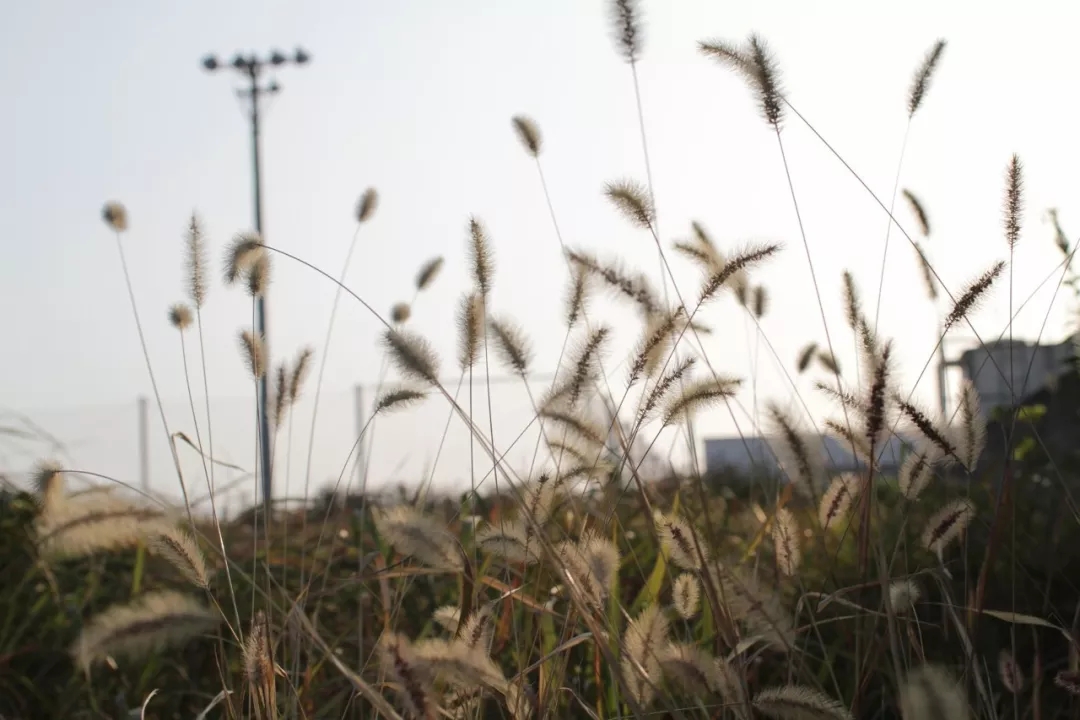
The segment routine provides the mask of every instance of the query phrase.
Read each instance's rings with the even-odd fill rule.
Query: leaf
[[[1080,646],[1072,636],[1069,631],[1046,620],[1033,616],[1006,611],[996,611],[983,609],[981,613],[1011,624],[1024,625],[1043,627],[1055,630],[1059,632],[1073,645],[1080,649]],[[970,612],[974,612],[974,609],[969,609]]]
[[[631,605],[631,610],[634,614],[660,596],[660,592],[666,572],[668,553],[661,544],[655,564],[647,582]],[[680,497],[677,493],[672,506],[671,515],[678,514]]]

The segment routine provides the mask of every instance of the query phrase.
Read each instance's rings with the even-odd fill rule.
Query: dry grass
[[[527,468],[505,461],[506,432],[482,426],[442,383],[440,358],[429,340],[409,328],[419,294],[434,284],[445,266],[441,256],[419,266],[409,300],[394,304],[379,340],[386,366],[413,384],[380,386],[374,417],[439,396],[473,436],[472,491],[438,503],[418,491],[409,502],[366,495],[344,510],[338,497],[294,514],[266,507],[231,525],[220,523],[212,494],[209,518],[186,507],[162,509],[113,493],[67,494],[60,465],[42,464],[21,531],[29,531],[22,577],[13,597],[32,586],[57,609],[83,570],[102,598],[108,563],[132,560],[112,601],[78,604],[67,661],[97,683],[122,675],[129,704],[147,696],[149,678],[168,673],[178,716],[216,704],[227,718],[400,717],[679,717],[800,720],[1065,717],[1065,693],[1077,694],[1074,603],[1062,602],[1060,568],[1039,575],[1041,592],[1016,600],[1028,548],[996,539],[1024,500],[991,474],[1016,453],[1011,445],[990,454],[986,418],[970,383],[958,392],[955,416],[931,417],[899,382],[888,332],[868,310],[851,272],[831,291],[841,303],[859,365],[846,375],[838,363],[806,232],[799,232],[825,327],[823,341],[810,340],[790,365],[797,376],[823,370],[816,387],[837,406],[834,417],[812,418],[793,379],[788,399],[769,398],[758,414],[756,377],[740,378],[724,373],[701,345],[702,315],[721,307],[743,313],[769,351],[770,297],[759,277],[783,247],[722,248],[697,221],[671,247],[662,242],[642,121],[646,182],[610,182],[603,190],[614,209],[655,242],[661,262],[648,273],[559,242],[567,260],[566,339],[555,382],[533,407],[544,433]],[[524,331],[494,307],[495,245],[479,218],[470,217],[465,235],[469,285],[456,311],[459,367],[469,390],[488,382],[497,362],[527,381],[534,355]],[[694,438],[695,421],[708,408],[735,413],[747,386],[755,395],[751,430],[770,439],[770,456],[750,483],[703,476],[696,463],[650,472],[660,438]],[[1020,160],[1013,156],[1006,175],[1004,232],[1011,256],[951,293],[913,239],[930,298],[950,297],[937,336],[965,324],[1013,260],[1024,211]],[[743,46],[708,40],[699,49],[749,83],[790,176],[781,130],[793,115],[773,52],[753,34]],[[207,234],[193,215],[185,237],[188,300],[168,312],[171,324],[202,339],[201,313],[208,312]],[[273,249],[254,236],[239,235],[226,253],[225,280],[258,297],[268,292]],[[307,348],[275,367],[275,433],[288,432],[315,352]],[[638,3],[618,0],[610,4],[617,48],[636,84],[645,24]],[[945,45],[939,41],[917,68],[908,98],[908,121],[924,103]],[[516,115],[511,128],[544,182],[540,151],[551,153],[535,120]],[[822,428],[862,461],[852,473],[827,473],[817,430]],[[0,670],[18,661],[31,628],[11,611],[0,644]],[[919,438],[894,476],[884,469],[881,452],[902,426]],[[242,356],[254,378],[272,371],[262,338],[241,331]],[[630,329],[605,322],[601,289],[638,312],[639,325]],[[211,418],[198,416],[180,336],[198,451],[213,459]],[[700,272],[700,285],[685,295],[667,264],[672,249]],[[355,234],[339,280],[315,387],[316,409],[336,311],[356,241]],[[110,202],[102,216],[118,239],[131,230],[124,207]],[[355,205],[356,230],[373,219],[379,196],[370,188]],[[926,205],[907,189],[904,195],[924,238],[930,234]],[[1076,538],[1075,516],[1061,513],[1052,536]],[[98,706],[102,695],[88,679],[76,691]],[[495,477],[496,493],[475,490],[484,472]],[[168,563],[148,571],[146,550]],[[161,578],[185,581],[182,592]],[[212,460],[202,469],[212,487]]]

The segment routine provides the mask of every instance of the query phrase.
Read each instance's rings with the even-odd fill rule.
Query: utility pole
[[[267,83],[262,83],[262,74],[269,67],[278,67],[286,64],[305,65],[311,57],[302,49],[297,49],[291,58],[276,49],[268,56],[261,59],[254,54],[237,53],[229,64],[221,64],[214,55],[207,55],[201,63],[207,71],[213,72],[222,69],[232,69],[245,79],[248,87],[237,90],[238,96],[250,102],[249,118],[251,125],[253,177],[253,202],[254,228],[264,243],[265,239],[262,217],[261,170],[260,155],[260,100],[267,95],[274,95],[280,91],[280,85],[272,79]],[[268,370],[259,377],[257,392],[258,434],[263,501],[268,514],[272,495],[272,470],[270,460],[270,441],[268,403]],[[270,353],[267,326],[266,293],[256,297],[256,332],[263,342],[267,368],[270,368]]]

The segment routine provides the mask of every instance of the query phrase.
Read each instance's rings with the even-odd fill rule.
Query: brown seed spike
[[[359,223],[363,223],[370,219],[374,213],[378,204],[378,196],[377,191],[373,188],[367,188],[356,205],[356,218]]]
[[[921,106],[933,75],[942,55],[946,45],[946,41],[942,39],[937,41],[933,47],[927,53],[922,63],[916,71],[909,94],[908,104],[909,118],[913,116]]]
[[[102,218],[110,228],[119,233],[128,230],[128,219],[127,212],[124,206],[118,202],[113,201],[106,204],[102,211]]]
[[[182,303],[177,303],[170,307],[168,315],[170,323],[177,329],[182,332],[191,325],[193,318],[192,312],[188,306]]]
[[[962,319],[966,318],[969,313],[977,304],[979,300],[990,288],[993,283],[1001,274],[1005,266],[1004,262],[998,262],[969,285],[961,295],[950,312],[945,318],[944,327],[946,331]]]
[[[265,363],[266,362],[264,345],[261,337],[257,336],[250,330],[243,330],[240,334],[240,340],[242,349],[244,354],[244,358],[249,370],[256,379],[262,377],[266,370]]]
[[[818,347],[816,342],[811,342],[804,347],[799,353],[796,365],[797,372],[801,374],[805,372],[814,358],[817,351]]]
[[[438,359],[427,340],[420,336],[403,330],[395,329],[388,329],[383,335],[383,344],[399,371],[414,378],[433,385],[438,385]]]
[[[231,285],[248,274],[249,270],[265,252],[261,238],[256,234],[252,233],[238,234],[233,240],[227,252],[225,262],[225,272],[224,277],[226,284]]]
[[[542,137],[536,124],[530,117],[519,115],[512,118],[512,125],[519,139],[530,155],[535,158],[539,156],[542,145]]]
[[[425,263],[421,268],[416,278],[415,285],[417,291],[422,291],[428,288],[434,281],[438,275],[444,263],[443,256],[438,256]]]
[[[606,184],[605,193],[613,203],[629,220],[643,229],[652,229],[655,218],[655,210],[648,192],[643,186],[631,181],[621,181]]]
[[[484,321],[484,305],[482,297],[479,293],[464,295],[461,300],[458,312],[459,346],[459,354],[458,358],[460,366],[463,370],[473,367],[478,359],[482,329]]]
[[[474,282],[482,297],[486,298],[490,292],[493,275],[493,263],[492,250],[485,230],[478,218],[472,217],[469,222],[470,248],[469,247],[471,269]]]
[[[1018,156],[1013,154],[1007,170],[1007,177],[1005,207],[1005,235],[1010,249],[1014,248],[1019,238],[1021,226],[1023,191],[1022,166]]]
[[[768,305],[768,294],[765,287],[760,285],[755,287],[754,292],[754,300],[753,311],[755,316],[758,320],[762,319],[767,311]]]
[[[938,295],[937,284],[933,271],[922,247],[916,242],[914,246],[917,253],[925,285],[929,299],[933,302],[937,300]]]
[[[919,224],[921,233],[925,237],[930,236],[930,227],[928,217],[924,207],[918,198],[908,189],[903,189],[902,194],[916,218]]]
[[[200,308],[204,305],[207,288],[206,252],[204,235],[201,224],[197,216],[193,213],[191,217],[185,237],[186,245],[186,263],[188,275],[188,284],[189,296],[196,308]]]
[[[611,18],[618,50],[621,56],[628,62],[632,64],[637,62],[640,57],[642,42],[641,20],[638,0],[614,0],[611,4]]]
[[[763,115],[769,124],[777,128],[781,124],[783,111],[779,81],[779,73],[775,61],[764,40],[754,33],[748,40],[748,53],[753,65],[752,76],[755,82],[756,90]]]
[[[398,325],[402,324],[408,321],[411,315],[411,309],[409,304],[404,302],[399,302],[392,307],[391,312],[391,320],[393,324]]]
[[[565,302],[565,318],[568,329],[572,329],[584,313],[588,296],[588,273],[581,265],[575,265],[572,270]]]
[[[525,375],[531,360],[531,351],[527,340],[519,327],[506,320],[500,319],[493,319],[487,324],[496,348],[504,362],[512,368],[517,374]]]
[[[855,330],[859,327],[862,314],[861,300],[852,273],[846,269],[842,275],[844,291],[845,318],[849,328]]]
[[[310,348],[304,348],[299,353],[293,367],[290,379],[288,392],[290,404],[295,404],[300,395],[303,384],[306,379],[307,374],[314,351]]]
[[[699,42],[699,51],[708,56],[746,76],[750,75],[753,61],[746,53],[726,41],[716,39],[708,41]]]

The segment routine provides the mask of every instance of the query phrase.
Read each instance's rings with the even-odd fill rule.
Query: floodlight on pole
[[[280,50],[274,50],[265,57],[237,52],[228,64],[222,64],[212,53],[202,59],[202,67],[209,72],[230,69],[240,74],[246,81],[246,87],[236,92],[243,98],[250,101],[250,115],[252,147],[253,185],[253,207],[254,229],[265,242],[265,231],[262,219],[261,163],[260,150],[260,101],[264,96],[278,93],[281,87],[273,78],[267,83],[262,82],[263,72],[271,67],[280,67],[287,64],[304,65],[310,62],[310,55],[298,47],[291,58]],[[262,499],[268,513],[272,496],[272,469],[270,461],[270,432],[268,407],[269,403],[267,373],[263,372],[258,381],[257,396],[259,458]],[[267,327],[266,291],[256,297],[256,333],[262,340],[268,368],[270,348]]]

